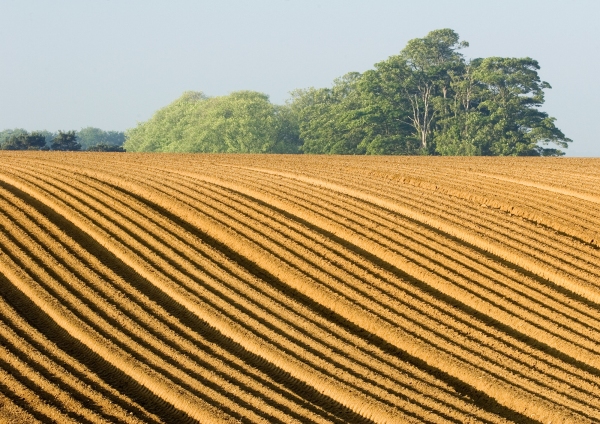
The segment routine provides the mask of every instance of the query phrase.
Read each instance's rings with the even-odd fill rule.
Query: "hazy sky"
[[[452,28],[472,45],[463,52],[468,57],[532,57],[540,62],[542,79],[554,86],[547,93],[543,109],[557,119],[556,125],[574,141],[568,151],[569,156],[600,156],[599,118],[600,108],[600,0],[442,0],[436,1],[368,0],[245,0],[0,0],[0,129],[21,127],[27,129],[67,130],[93,126],[108,130],[125,130],[144,120],[188,90],[202,91],[208,95],[223,95],[235,90],[248,89],[268,93],[274,103],[283,103],[292,89],[330,86],[333,79],[350,71],[366,71],[375,63],[399,52],[409,39],[422,37],[435,28]]]

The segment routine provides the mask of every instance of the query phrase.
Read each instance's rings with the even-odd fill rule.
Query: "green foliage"
[[[444,109],[445,100],[448,94],[452,73],[460,69],[463,63],[463,56],[456,50],[468,46],[467,42],[460,42],[458,34],[450,29],[433,30],[424,38],[410,40],[407,45],[402,51],[400,57],[404,60],[409,71],[401,82],[401,90],[411,106],[411,113],[409,119],[420,141],[422,150],[431,153],[435,151],[435,145],[431,145],[430,139],[435,127],[437,115],[440,109]]]
[[[408,125],[400,119],[405,108],[397,103],[397,91],[390,88],[379,73],[370,70],[366,74],[350,73],[334,81],[332,89],[318,89],[296,90],[292,95],[291,110],[298,118],[300,137],[303,142],[301,149],[304,153],[323,154],[414,154],[416,146],[410,135]]]
[[[302,145],[300,137],[299,124],[297,115],[293,113],[292,108],[288,105],[275,105],[276,131],[275,142],[269,153],[294,154],[300,153]]]
[[[5,143],[11,136],[23,134],[27,134],[28,132],[24,129],[14,128],[16,129],[6,129],[2,131],[0,131],[0,148],[4,149],[3,145],[5,144]]]
[[[121,146],[113,144],[100,143],[87,147],[86,151],[95,152],[125,152],[125,149]]]
[[[374,70],[370,70],[364,73],[359,81],[358,88],[362,92],[363,104],[363,117],[367,130],[362,143],[366,148],[366,154],[410,155],[419,153],[420,143],[418,138],[414,133],[413,123],[410,119],[412,110],[405,94],[405,82],[410,74],[410,70],[405,61],[399,56],[392,56],[387,60],[376,64]]]
[[[58,134],[45,130],[35,131],[30,134],[24,129],[7,129],[0,132],[0,149],[9,150],[81,150],[81,149],[95,151],[124,151],[121,146],[124,144],[125,137],[123,132],[111,131],[104,131],[98,128],[88,127],[77,132],[73,131],[65,132],[59,131]],[[52,143],[59,134],[60,136],[55,144]]]
[[[31,134],[22,129],[0,131],[0,148],[15,150],[36,149],[108,151],[236,153],[276,153],[406,155],[467,155],[560,156],[571,141],[555,125],[555,119],[540,109],[544,102],[544,91],[551,86],[538,78],[539,64],[531,58],[510,58],[494,57],[466,60],[460,50],[470,45],[449,28],[430,31],[425,37],[410,40],[400,53],[376,64],[374,68],[363,73],[351,72],[335,80],[330,88],[311,88],[292,91],[290,100],[283,106],[271,104],[267,95],[252,91],[237,91],[226,96],[208,97],[201,92],[186,92],[172,103],[156,112],[152,118],[123,133],[88,127],[79,131],[59,132],[38,131]]]
[[[468,46],[451,28],[429,32],[424,38],[410,40],[401,53],[377,64],[374,69],[361,74],[351,73],[335,81],[332,88],[297,90],[292,93],[291,109],[297,118],[302,145],[301,150],[307,153],[334,154],[431,154],[454,155],[563,155],[562,150],[542,147],[550,143],[566,149],[570,141],[554,124],[555,119],[539,110],[544,101],[543,90],[551,87],[548,83],[540,81],[538,74],[539,66],[535,60],[528,58],[503,58],[495,57],[466,61],[459,50]]]
[[[250,91],[239,91],[226,96],[209,98],[198,92],[187,92],[174,102],[156,113],[151,119],[126,132],[125,149],[131,151],[190,152],[219,153],[297,153],[299,142],[297,127],[292,123],[294,118],[288,107],[273,105],[266,94]]]
[[[45,135],[39,132],[34,132],[30,134],[26,131],[14,131],[11,135],[6,138],[2,144],[2,150],[42,150],[46,145]]]
[[[360,99],[355,86],[360,74],[352,73],[336,80],[332,89],[316,89],[298,90],[292,93],[293,99],[291,108],[298,118],[300,136],[303,140],[302,151],[306,153],[325,154],[355,154],[361,139],[359,133],[361,129],[357,119],[357,115],[360,108]]]
[[[77,141],[77,136],[75,131],[69,131],[65,132],[59,131],[52,141],[50,148],[51,150],[60,151],[76,151],[81,150],[81,145]]]
[[[123,132],[111,131],[104,131],[98,128],[92,127],[86,127],[77,132],[77,137],[79,144],[81,144],[83,150],[90,150],[90,147],[99,145],[116,146],[122,146],[125,141],[125,135]]]
[[[436,134],[437,149],[441,154],[452,155],[526,155],[547,155],[558,156],[564,154],[561,150],[544,148],[543,145],[553,143],[565,149],[570,141],[554,124],[554,119],[538,109],[544,102],[543,89],[550,88],[549,84],[541,81],[537,73],[539,66],[535,60],[528,58],[508,58],[492,57],[475,60],[465,66],[465,70],[460,74],[454,75],[451,84],[453,95],[448,110],[438,123],[439,127]]]
[[[409,41],[400,53],[376,64],[373,69],[363,73],[351,72],[335,80],[331,88],[311,88],[294,91],[285,106],[272,105],[265,94],[249,91],[234,92],[227,96],[210,98],[199,92],[187,92],[174,102],[159,111],[149,120],[126,132],[125,148],[129,151],[244,153],[373,154],[378,155],[563,155],[562,149],[545,147],[550,144],[565,149],[571,141],[554,125],[555,119],[539,110],[544,101],[544,90],[551,86],[539,79],[539,64],[531,58],[507,58],[493,57],[466,61],[460,50],[470,45],[451,29],[439,29]]]

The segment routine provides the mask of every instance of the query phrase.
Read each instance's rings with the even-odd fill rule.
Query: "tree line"
[[[424,37],[411,40],[400,53],[376,64],[374,68],[363,73],[351,72],[335,80],[331,88],[310,88],[293,91],[286,105],[272,105],[267,95],[250,91],[235,92],[229,95],[210,98],[199,92],[188,92],[171,104],[160,110],[149,120],[126,132],[125,148],[130,151],[275,153],[354,154],[501,155],[561,156],[570,141],[555,125],[555,119],[539,109],[544,104],[544,90],[552,87],[539,79],[539,63],[532,58],[514,58],[492,57],[467,60],[460,51],[469,45],[451,28],[431,31]]]
[[[544,90],[551,88],[548,83],[540,80],[538,62],[530,58],[511,58],[495,57],[466,59],[461,51],[469,45],[452,29],[440,29],[408,42],[404,49],[363,73],[351,72],[335,80],[330,88],[312,88],[294,90],[285,105],[272,104],[266,94],[253,91],[238,91],[225,96],[210,97],[201,92],[186,92],[174,102],[159,110],[148,120],[125,132],[105,131],[91,127],[80,130],[54,133],[40,131],[29,134],[24,130],[7,130],[0,133],[0,149],[13,149],[166,152],[352,154],[393,155],[447,155],[560,156],[571,141],[555,126],[555,119],[539,109],[544,104]]]
[[[90,151],[110,151],[121,152],[125,151],[122,147],[125,141],[125,136],[124,132],[112,131],[104,131],[98,128],[92,127],[88,127],[77,131],[59,131],[55,133],[46,130],[29,132],[24,129],[8,129],[0,132],[0,149],[5,150],[43,150],[66,151],[77,151],[81,150]]]

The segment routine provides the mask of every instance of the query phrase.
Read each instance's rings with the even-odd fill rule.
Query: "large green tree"
[[[440,103],[438,97],[446,98],[449,93],[451,72],[461,67],[464,62],[462,56],[457,50],[469,44],[460,41],[458,34],[448,29],[431,31],[425,38],[411,40],[401,53],[375,65],[375,69],[362,73],[350,73],[335,81],[332,89],[318,89],[298,90],[293,93],[292,104],[300,117],[300,133],[303,143],[302,150],[307,153],[352,154],[400,154],[431,153],[436,149],[432,139]]]
[[[565,148],[570,140],[554,124],[555,119],[538,109],[544,102],[544,89],[551,88],[547,82],[541,81],[538,75],[539,66],[537,61],[529,58],[509,58],[491,57],[482,60],[474,71],[476,80],[482,85],[481,100],[478,108],[486,117],[485,133],[493,142],[485,153],[495,155],[523,155],[554,154],[556,149],[546,149],[540,145],[554,144]]]
[[[439,121],[435,137],[438,153],[449,155],[558,155],[564,154],[560,149],[543,147],[551,143],[566,149],[570,141],[554,124],[555,119],[539,109],[544,101],[544,89],[550,88],[549,84],[540,80],[538,73],[539,64],[531,58],[511,58],[491,57],[483,59],[476,59],[469,63],[461,74],[454,75],[452,80],[453,96],[448,112]]]
[[[128,151],[157,152],[169,150],[169,146],[176,144],[184,140],[198,120],[199,109],[201,109],[202,103],[208,99],[202,92],[188,91],[169,105],[157,111],[150,120],[140,123],[135,127],[126,131],[126,140],[123,147]]]
[[[297,90],[292,93],[292,110],[298,117],[300,136],[303,142],[302,151],[306,153],[325,154],[364,154],[366,150],[362,143],[365,133],[364,122],[361,118],[363,105],[361,93],[357,88],[357,84],[362,76],[358,73],[350,73],[335,80],[332,88]]]
[[[402,56],[392,56],[388,60],[377,63],[374,70],[365,71],[358,85],[363,100],[362,117],[366,131],[363,143],[368,154],[417,154],[420,149],[420,137],[416,134],[411,117],[413,112],[412,107],[405,94],[405,80],[410,74],[410,70]]]
[[[460,41],[459,35],[451,29],[433,30],[424,37],[410,40],[400,54],[409,70],[401,82],[401,89],[406,99],[410,102],[411,112],[409,119],[420,141],[422,151],[431,153],[435,151],[435,145],[432,141],[438,111],[446,109],[446,103],[451,87],[451,74],[462,68],[464,64],[463,56],[458,50],[469,45],[466,41]]]
[[[217,153],[255,153],[280,152],[291,153],[298,150],[298,132],[291,123],[292,118],[288,107],[273,105],[266,94],[250,91],[238,91],[229,95],[210,98],[199,92],[188,92],[171,104],[160,110],[148,121],[140,124],[126,133],[125,149],[129,151],[194,152]]]
[[[178,152],[216,152],[239,153],[262,153],[269,152],[276,143],[277,127],[275,112],[275,106],[270,103],[266,94],[248,91],[241,91],[224,96],[207,99],[197,111],[197,121],[191,126],[187,128],[188,134],[179,142],[170,146],[168,150]]]
[[[544,103],[544,90],[551,86],[538,77],[539,64],[531,58],[492,58],[465,60],[460,50],[468,45],[451,28],[431,31],[426,37],[410,40],[401,53],[376,64],[374,68],[362,74],[351,73],[335,81],[332,88],[298,90],[293,93],[291,107],[298,117],[300,136],[303,143],[302,150],[307,153],[374,154],[506,155],[561,155],[561,149],[543,147],[551,143],[564,149],[570,141],[554,124],[555,120],[539,109]]]
[[[14,129],[7,129],[0,131],[0,147],[1,149],[3,145],[11,136],[16,135],[23,134],[27,134],[28,132],[27,130],[20,128],[16,128]]]

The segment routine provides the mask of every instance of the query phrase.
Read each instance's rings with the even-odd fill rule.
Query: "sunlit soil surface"
[[[600,159],[351,157],[4,152],[0,153],[0,422],[117,423],[204,422],[325,423],[485,422],[554,423],[600,422]]]

